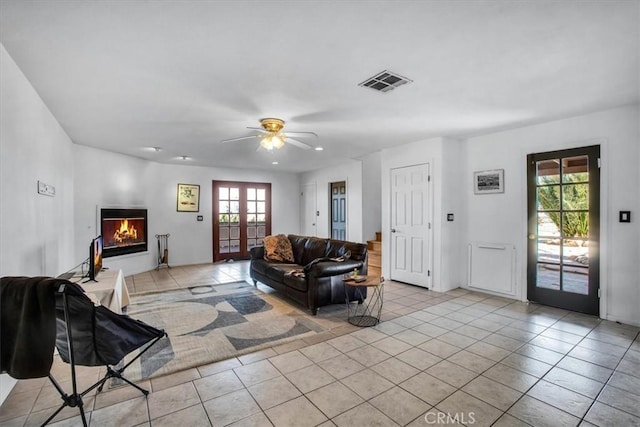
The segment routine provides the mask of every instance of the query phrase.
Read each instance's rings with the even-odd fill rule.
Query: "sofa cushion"
[[[305,245],[304,251],[302,256],[301,265],[306,265],[312,261],[318,258],[326,256],[327,244],[328,240],[326,239],[314,237],[309,237]]]
[[[350,259],[358,261],[363,261],[366,256],[367,249],[366,245],[347,241],[335,240],[330,240],[328,246],[327,251],[328,255],[327,256],[332,258],[339,257],[344,255],[348,252],[350,252]]]
[[[273,236],[267,236],[264,238],[265,258],[267,261],[278,262],[294,262],[294,258],[291,243],[285,234],[281,234]]]
[[[289,235],[288,238],[291,243],[294,257],[294,263],[302,265],[302,259],[305,247],[308,237],[304,236],[293,235]]]
[[[284,277],[284,284],[287,286],[302,292],[307,292],[307,281],[305,277],[302,277],[285,274]]]
[[[284,283],[285,274],[293,270],[297,269],[301,269],[301,266],[295,264],[275,263],[270,263],[268,269],[267,267],[266,273],[267,277],[271,279],[279,282]]]

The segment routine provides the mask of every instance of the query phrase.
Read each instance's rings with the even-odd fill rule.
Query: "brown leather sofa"
[[[250,276],[256,286],[258,281],[275,289],[308,308],[316,316],[319,307],[346,302],[345,293],[345,288],[341,279],[344,275],[352,272],[357,268],[358,274],[367,275],[367,245],[358,243],[315,237],[288,235],[287,237],[291,243],[295,262],[291,263],[271,262],[264,259],[265,250],[263,246],[251,248]],[[331,261],[326,258],[335,258],[343,256],[350,251],[350,257],[342,262]],[[357,301],[353,292],[355,288],[349,287],[349,301]],[[304,277],[289,274],[294,270],[304,270]]]

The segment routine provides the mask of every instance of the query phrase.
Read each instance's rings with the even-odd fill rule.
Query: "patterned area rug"
[[[160,341],[123,372],[127,378],[135,381],[141,379],[159,376],[189,368],[225,359],[323,332],[327,330],[305,313],[273,296],[262,292],[246,282],[204,286],[152,294],[133,296],[126,314],[166,331],[169,336]],[[125,362],[130,360],[138,353],[134,352],[126,357]],[[114,380],[114,386],[119,382]]]

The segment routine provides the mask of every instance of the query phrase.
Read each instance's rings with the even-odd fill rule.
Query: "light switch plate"
[[[44,195],[54,197],[55,195],[55,187],[52,185],[47,184],[41,181],[38,181],[38,193]]]
[[[624,223],[630,223],[631,221],[630,214],[632,213],[629,211],[619,211],[619,222]]]

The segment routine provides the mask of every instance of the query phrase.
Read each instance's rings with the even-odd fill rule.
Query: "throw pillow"
[[[264,238],[265,254],[264,256],[265,260],[275,262],[284,262],[293,263],[294,261],[293,253],[291,243],[285,234],[281,234],[273,236],[268,236]]]

